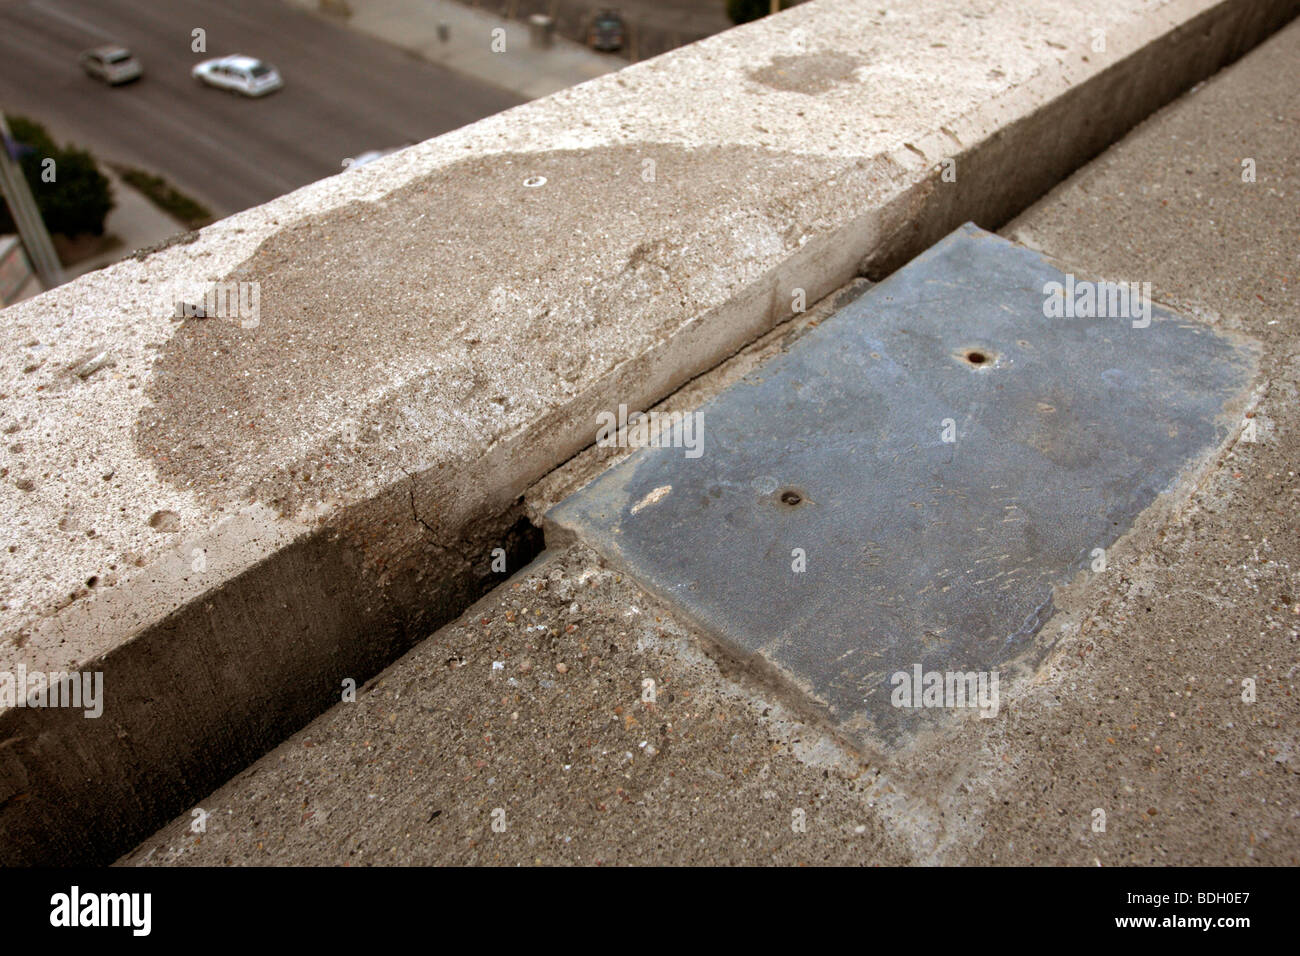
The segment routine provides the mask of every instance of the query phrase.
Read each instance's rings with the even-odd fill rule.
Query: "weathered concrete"
[[[359,691],[355,703],[342,703],[134,851],[124,862],[150,865],[279,864],[419,865],[485,863],[595,864],[905,862],[912,857],[904,840],[887,836],[868,804],[891,801],[886,782],[854,755],[807,733],[779,703],[754,697],[699,651],[696,636],[583,548],[549,553]],[[803,810],[807,833],[792,830],[796,810]],[[491,828],[498,809],[504,830]],[[199,818],[206,832],[189,832]]]
[[[218,223],[194,239],[117,266],[0,313],[9,352],[2,379],[7,435],[0,512],[11,534],[0,570],[1,668],[104,669],[109,702],[102,721],[64,721],[43,710],[0,715],[6,748],[0,815],[6,861],[93,859],[220,779],[325,703],[324,689],[391,656],[448,617],[489,578],[489,548],[504,541],[525,487],[592,441],[597,410],[651,404],[786,316],[795,287],[814,300],[864,269],[889,268],[966,218],[994,226],[1175,92],[1242,52],[1297,10],[1296,2],[1060,0],[1027,17],[1021,4],[996,0],[974,13],[963,0],[929,0],[894,11],[878,2],[821,0],[516,109]],[[218,279],[261,283],[257,327],[222,319],[173,321],[166,285],[181,281],[190,299]],[[106,348],[113,363],[84,378],[73,370]],[[942,181],[942,158],[956,158],[957,183]],[[1094,50],[1092,28],[1105,30],[1106,51]]]
[[[1009,693],[997,720],[975,719],[868,767],[772,703],[745,674],[729,680],[696,646],[697,635],[580,550],[551,555],[385,672],[355,704],[341,704],[198,805],[212,814],[201,839],[186,812],[127,857],[130,863],[551,862],[927,862],[1102,864],[1300,864],[1296,764],[1300,707],[1296,650],[1300,637],[1300,483],[1295,472],[1300,420],[1300,308],[1294,251],[1300,178],[1300,127],[1293,109],[1300,68],[1300,25],[1294,25],[1234,67],[1161,113],[1013,223],[1006,232],[1111,280],[1149,279],[1157,299],[1264,343],[1255,442],[1237,440],[1198,482],[1185,484],[1182,506],[1144,523],[1048,624],[1059,646],[1038,679]],[[711,377],[694,382],[661,409],[692,408],[821,319],[809,313]],[[602,468],[595,450],[586,452],[530,492],[529,508],[539,514]],[[657,679],[655,715],[640,703],[641,679]],[[506,808],[506,832],[491,831],[491,809]],[[1257,160],[1257,183],[1240,180],[1244,158]],[[1256,702],[1241,700],[1246,677],[1256,679]],[[803,835],[791,827],[798,809],[806,811]]]

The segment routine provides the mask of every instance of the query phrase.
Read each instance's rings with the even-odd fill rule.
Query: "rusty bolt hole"
[[[966,361],[974,366],[982,366],[986,364],[990,361],[990,357],[986,352],[976,349],[966,350],[964,357]]]
[[[785,505],[793,507],[799,505],[803,500],[800,494],[792,490],[784,490],[780,496],[780,501]]]

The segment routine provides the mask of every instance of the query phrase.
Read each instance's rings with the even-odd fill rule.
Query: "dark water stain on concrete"
[[[756,148],[641,145],[523,154],[478,155],[439,169],[372,203],[354,203],[281,230],[263,243],[228,279],[260,283],[260,320],[254,329],[226,319],[186,319],[160,351],[136,428],[137,445],[166,478],[219,504],[257,498],[290,513],[300,504],[356,487],[397,444],[423,445],[426,462],[440,445],[474,449],[492,441],[517,404],[541,395],[549,405],[580,390],[707,308],[731,282],[742,283],[784,258],[817,223],[844,213],[844,191],[865,195],[881,188],[889,170],[865,160],[812,158]],[[401,406],[379,407],[401,391]]]
[[[828,51],[816,53],[773,57],[769,64],[748,73],[750,79],[778,90],[816,95],[826,92],[837,85],[856,81],[855,72],[863,64],[856,58],[839,52]]]

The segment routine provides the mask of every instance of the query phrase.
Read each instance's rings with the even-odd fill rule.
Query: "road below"
[[[514,94],[415,58],[392,47],[274,0],[0,0],[0,108],[45,122],[57,140],[69,139],[94,150],[99,158],[117,160],[158,172],[223,216],[253,206],[340,170],[341,159],[369,150],[424,140],[523,102]],[[286,86],[258,101],[199,85],[189,76],[192,65],[206,58],[239,52],[265,59],[279,68]],[[131,49],[144,64],[143,80],[112,89],[84,75],[77,60],[80,51],[105,43],[120,43]],[[192,51],[194,29],[206,30],[206,53]]]

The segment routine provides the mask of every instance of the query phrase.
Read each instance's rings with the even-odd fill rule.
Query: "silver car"
[[[253,57],[237,54],[203,61],[192,68],[192,76],[201,83],[253,97],[261,96],[278,89],[283,85],[280,75],[274,66]]]
[[[142,68],[139,62],[129,50],[119,46],[106,45],[86,51],[80,57],[81,64],[87,74],[112,86],[132,81],[142,76]]]

